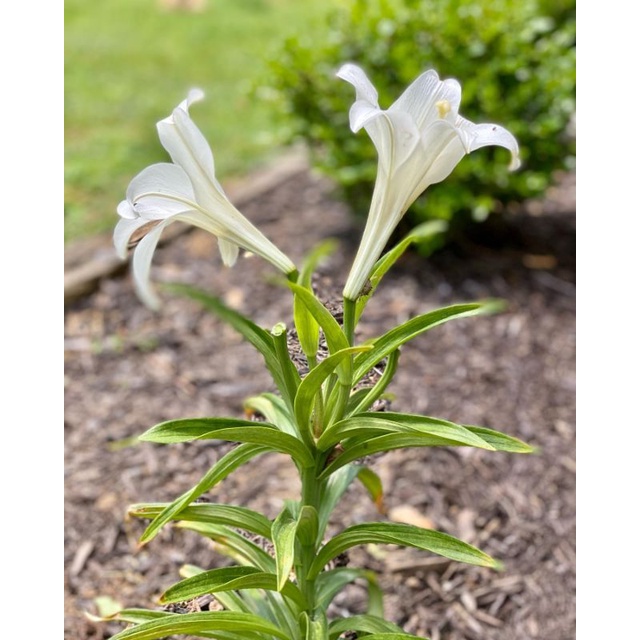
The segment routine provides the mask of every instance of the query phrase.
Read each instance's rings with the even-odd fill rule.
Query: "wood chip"
[[[72,577],[77,577],[81,572],[94,549],[95,543],[91,540],[85,540],[79,547],[76,552],[68,574]]]
[[[434,529],[434,524],[429,518],[425,516],[413,506],[405,504],[394,507],[389,510],[388,516],[391,521],[408,524],[427,529]]]

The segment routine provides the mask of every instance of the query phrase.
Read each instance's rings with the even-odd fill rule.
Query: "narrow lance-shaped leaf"
[[[292,407],[298,385],[300,384],[300,376],[290,357],[287,339],[287,329],[285,324],[281,322],[273,327],[271,331],[274,342],[276,354],[279,363],[283,381],[287,391],[283,395],[288,405]]]
[[[173,519],[196,522],[205,522],[236,527],[251,532],[269,539],[271,532],[271,522],[263,515],[250,509],[241,506],[210,503],[192,504],[184,509]],[[154,518],[164,511],[169,505],[168,503],[146,503],[131,505],[128,509],[128,514],[135,517],[144,518]]]
[[[301,301],[305,305],[323,330],[329,349],[332,354],[349,347],[350,345],[339,324],[329,311],[316,297],[313,293],[304,287],[288,281],[288,285]]]
[[[290,455],[299,464],[304,467],[314,466],[314,459],[307,447],[297,438],[281,431],[275,426],[268,423],[258,423],[251,421],[236,420],[224,418],[192,418],[164,422],[156,425],[140,436],[140,440],[162,443],[172,443],[206,439],[216,439],[258,444],[268,447],[272,450]]]
[[[369,410],[375,401],[381,397],[387,387],[393,379],[396,372],[400,354],[399,349],[392,352],[389,356],[381,376],[373,386],[354,403],[349,403],[345,417]]]
[[[334,509],[347,489],[356,477],[360,467],[355,465],[346,465],[335,473],[328,479],[323,499],[319,508],[319,531],[324,532]]]
[[[308,613],[304,612],[301,617],[301,624],[303,635],[303,640],[326,640],[328,636],[328,623],[326,613],[318,608],[310,616]]]
[[[323,471],[319,476],[319,479],[326,478],[346,464],[375,453],[383,452],[411,447],[456,446],[470,446],[457,440],[453,440],[438,436],[413,431],[415,432],[395,432],[372,438],[368,437],[363,441],[357,440],[335,458]],[[488,444],[481,448],[490,449]]]
[[[245,412],[254,412],[263,416],[267,422],[272,423],[284,432],[294,436],[298,435],[298,430],[292,419],[292,415],[286,404],[280,396],[267,392],[259,395],[250,397],[245,400],[243,404]]]
[[[303,505],[298,516],[296,529],[298,538],[303,545],[308,546],[314,545],[317,539],[319,531],[319,520],[317,511],[312,505]]]
[[[514,453],[533,453],[537,450],[521,440],[498,431],[482,427],[471,425],[463,425],[466,429],[483,439],[498,451],[502,451]]]
[[[357,476],[358,478],[370,495],[379,513],[385,513],[383,490],[382,482],[379,476],[371,469],[363,466],[359,470]]]
[[[293,517],[289,510],[285,508],[274,521],[272,527],[272,537],[275,549],[276,568],[277,578],[277,589],[281,591],[289,577],[291,571],[293,567],[295,556],[295,543],[297,522]]]
[[[202,479],[191,489],[180,496],[157,515],[144,531],[139,541],[142,546],[152,540],[166,523],[176,518],[181,511],[200,496],[210,490],[237,468],[253,458],[268,451],[268,447],[252,444],[241,444],[226,454],[212,466]]]
[[[297,295],[294,295],[294,322],[302,350],[311,365],[315,362],[319,339],[319,327],[318,323],[306,306]],[[300,272],[297,284],[311,291],[312,275],[320,261],[336,249],[338,243],[334,240],[328,240],[317,245],[307,256]]]
[[[319,574],[328,562],[351,547],[364,544],[392,544],[413,547],[435,553],[453,560],[470,564],[495,568],[501,567],[499,563],[482,551],[450,535],[436,531],[423,529],[412,525],[393,523],[364,523],[347,528],[329,541],[320,550],[308,573],[308,578],[313,579]]]
[[[173,635],[185,634],[198,635],[204,632],[221,631],[240,632],[244,631],[264,633],[286,640],[290,640],[286,634],[273,624],[257,616],[251,614],[223,611],[210,612],[209,611],[165,616],[124,630],[112,637],[112,640],[154,640]]]
[[[119,621],[137,624],[142,624],[150,621],[177,615],[171,612],[154,610],[136,609],[123,609],[115,618]],[[201,631],[198,637],[207,638],[212,638],[218,640],[263,640],[264,636],[257,632],[251,632],[246,630],[240,633],[236,633],[232,631]],[[97,622],[106,620],[99,618],[89,617]]]
[[[413,318],[388,332],[374,341],[372,350],[355,358],[353,377],[354,383],[362,378],[368,371],[385,357],[407,342],[428,330],[450,320],[460,318],[489,313],[494,313],[503,308],[503,302],[495,300],[464,304],[458,304],[432,311]]]
[[[336,640],[343,632],[350,631],[362,632],[367,634],[380,633],[402,633],[402,629],[393,623],[385,620],[381,617],[366,614],[363,614],[335,620],[329,626],[329,640]]]
[[[347,439],[357,439],[357,444],[388,433],[410,433],[446,439],[452,443],[486,449],[494,450],[493,446],[484,439],[462,426],[442,419],[410,414],[402,414],[387,412],[368,412],[355,415],[330,426],[318,441],[317,445],[320,450],[325,450],[338,443]]]
[[[366,640],[415,640],[416,638],[419,640],[424,640],[423,638],[411,634],[407,634],[403,632],[395,633],[378,633],[366,635]]]
[[[263,572],[254,567],[246,566],[216,568],[184,580],[174,585],[162,594],[160,602],[164,604],[191,600],[206,594],[228,591],[238,591],[244,589],[262,589],[272,591],[278,591],[276,574]],[[282,595],[302,609],[308,606],[303,595],[296,585],[287,580],[281,589]]]
[[[364,576],[365,570],[356,568],[343,567],[324,571],[319,574],[316,581],[316,600],[318,607],[326,609],[338,593],[347,585]]]

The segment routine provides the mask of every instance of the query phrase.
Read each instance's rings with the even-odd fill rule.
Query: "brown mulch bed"
[[[538,453],[527,456],[459,449],[411,449],[381,455],[373,465],[384,481],[387,517],[441,529],[480,547],[505,562],[503,573],[454,563],[417,551],[397,547],[355,548],[349,562],[379,571],[388,617],[410,632],[437,640],[571,640],[575,635],[575,185],[569,174],[546,200],[500,218],[489,234],[486,224],[460,242],[427,259],[407,254],[388,275],[368,307],[359,329],[360,340],[374,336],[417,314],[450,303],[497,296],[508,301],[507,311],[495,316],[459,320],[440,326],[405,346],[393,387],[393,409],[501,429],[540,448]],[[230,329],[191,301],[167,295],[161,312],[153,314],[139,302],[126,275],[103,279],[96,290],[68,305],[65,311],[65,637],[69,640],[105,639],[123,626],[90,622],[82,612],[95,612],[94,597],[108,595],[126,606],[154,607],[157,595],[176,580],[184,562],[211,568],[225,562],[202,539],[169,527],[147,547],[136,548],[144,523],[125,519],[127,504],[170,500],[193,485],[219,456],[223,448],[210,443],[166,446],[130,443],[133,438],[159,421],[189,416],[222,415],[243,417],[242,399],[272,387],[261,358]],[[360,225],[333,196],[329,182],[305,171],[243,207],[243,212],[296,261],[321,238],[336,237],[341,248],[322,266],[321,285],[340,289],[355,251]],[[266,328],[291,319],[290,297],[270,280],[274,270],[257,258],[242,259],[231,271],[222,266],[212,237],[195,230],[176,237],[156,251],[153,270],[155,281],[187,281],[213,292]],[[288,461],[274,454],[235,473],[210,493],[209,500],[250,506],[273,518],[286,498],[296,497],[296,477]],[[334,528],[381,517],[360,486],[353,485],[335,515]],[[347,590],[331,611],[337,616],[360,611],[366,594],[358,584]]]

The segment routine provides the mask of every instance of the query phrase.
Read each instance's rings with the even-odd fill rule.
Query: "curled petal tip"
[[[205,96],[204,91],[198,87],[194,87],[189,90],[186,101],[188,107],[195,102],[202,100]]]

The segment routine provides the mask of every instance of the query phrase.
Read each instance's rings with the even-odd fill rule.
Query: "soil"
[[[408,253],[390,272],[370,302],[357,332],[360,340],[372,337],[415,315],[451,303],[497,296],[507,301],[507,310],[498,315],[453,321],[430,331],[403,347],[391,408],[499,429],[539,447],[537,454],[521,455],[461,449],[410,449],[381,455],[372,464],[384,483],[387,514],[380,514],[359,485],[353,484],[334,516],[333,531],[357,522],[387,518],[440,529],[476,545],[504,562],[503,572],[467,566],[403,547],[357,547],[349,553],[349,563],[378,571],[388,617],[409,632],[437,640],[569,640],[575,638],[575,176],[568,175],[542,200],[502,215],[428,258]],[[65,308],[65,637],[69,640],[104,639],[121,629],[121,623],[92,623],[83,612],[97,613],[94,598],[107,595],[125,606],[156,608],[157,595],[179,579],[179,568],[186,563],[212,568],[228,562],[192,532],[168,528],[143,549],[136,545],[145,523],[125,517],[128,504],[171,500],[195,484],[225,449],[211,442],[165,446],[134,442],[135,437],[153,425],[167,419],[209,415],[243,417],[243,398],[273,388],[261,358],[228,327],[191,301],[164,293],[161,312],[150,313],[136,297],[128,273],[101,280],[97,288]],[[320,286],[340,292],[363,225],[334,196],[329,181],[306,170],[244,206],[242,211],[296,262],[322,238],[336,237],[340,249],[321,266]],[[152,272],[155,282],[182,281],[205,288],[268,329],[281,320],[291,324],[290,297],[272,281],[273,269],[257,258],[242,259],[232,270],[222,267],[213,237],[193,229],[157,249]],[[274,518],[286,498],[296,498],[296,475],[285,458],[269,454],[235,472],[206,496],[210,501],[246,505]],[[345,591],[331,611],[335,617],[361,611],[367,594],[356,584]]]

